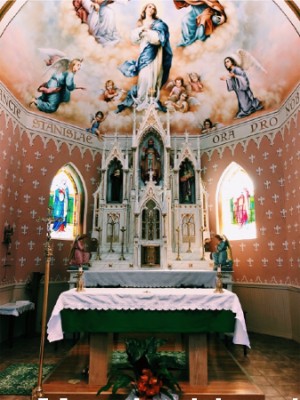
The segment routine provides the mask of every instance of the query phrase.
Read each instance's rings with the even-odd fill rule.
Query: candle
[[[79,272],[82,272],[83,271],[83,267],[81,266],[79,266]]]
[[[221,266],[218,266],[217,271],[219,274],[221,271]]]

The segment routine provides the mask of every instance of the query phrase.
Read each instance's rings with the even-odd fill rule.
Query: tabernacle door
[[[142,267],[159,267],[160,265],[160,246],[156,246],[151,245],[147,246],[141,246],[141,253]]]

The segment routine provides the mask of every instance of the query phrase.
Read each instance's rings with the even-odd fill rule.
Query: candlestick
[[[223,289],[222,276],[221,266],[220,264],[217,268],[217,274],[216,287],[214,291],[214,293],[223,293]]]
[[[84,285],[83,276],[84,270],[83,272],[83,267],[80,265],[78,269],[77,280],[77,284],[76,291],[79,292],[84,291]]]
[[[178,227],[176,228],[177,236],[177,255],[176,260],[181,260],[180,253],[180,244],[179,240],[180,238],[180,228]]]

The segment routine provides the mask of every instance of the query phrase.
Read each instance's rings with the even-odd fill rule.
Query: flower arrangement
[[[156,396],[167,398],[173,400],[177,399],[176,393],[181,392],[181,388],[172,374],[169,370],[166,363],[165,357],[156,350],[167,341],[166,340],[152,337],[141,340],[135,339],[128,339],[125,341],[129,372],[123,372],[119,369],[115,367],[111,368],[108,378],[108,382],[98,390],[97,395],[101,394],[104,391],[108,391],[111,387],[113,395],[121,388],[130,390],[130,394],[127,399],[136,398],[137,396],[140,400],[151,399]]]

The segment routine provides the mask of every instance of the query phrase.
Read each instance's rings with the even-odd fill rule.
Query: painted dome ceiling
[[[132,108],[136,108],[138,117],[146,99],[139,97],[139,91],[143,84],[148,91],[146,101],[156,101],[163,121],[169,109],[171,124],[171,133],[199,133],[205,119],[209,118],[216,125],[225,126],[235,124],[242,118],[252,118],[278,109],[298,84],[300,59],[299,42],[299,21],[290,9],[286,12],[274,1],[191,0],[187,1],[159,0],[153,2],[157,18],[152,26],[146,23],[141,14],[147,2],[138,0],[86,0],[20,1],[2,4],[0,49],[1,59],[0,81],[21,104],[28,115],[32,113],[77,127],[86,131],[97,125],[101,133],[132,133]],[[242,75],[238,88],[230,83],[230,74],[233,70],[226,69],[224,61],[228,58],[234,60]],[[71,78],[70,91],[59,85],[60,78],[66,80]],[[150,80],[155,80],[158,90],[151,92],[148,86]],[[79,60],[71,74],[67,74],[73,59]],[[243,101],[253,105],[243,114]],[[149,35],[150,46],[142,42],[145,35]]]

